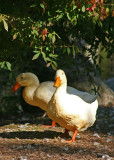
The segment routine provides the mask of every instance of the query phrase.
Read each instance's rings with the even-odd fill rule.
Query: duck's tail
[[[91,102],[92,103],[96,101],[98,96],[99,95],[96,95],[92,97]]]
[[[91,104],[93,105],[91,106],[95,109],[93,109],[95,113],[97,110],[98,106],[98,102],[97,97],[98,97],[97,95],[95,100],[94,98],[94,100]]]

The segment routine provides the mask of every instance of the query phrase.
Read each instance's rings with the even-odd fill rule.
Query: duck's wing
[[[72,87],[69,87],[68,85],[67,89],[67,93],[71,94],[76,95],[78,96],[86,102],[88,103],[92,103],[93,102],[97,99],[98,95],[93,95],[87,92],[80,91]]]
[[[92,96],[88,98],[86,102],[88,101],[88,103],[92,103],[97,99],[98,95],[90,95]],[[85,100],[87,98],[86,96]]]
[[[55,87],[53,87],[54,83],[55,82],[47,81],[46,82],[42,82],[38,88],[35,94],[36,94],[36,98],[37,97],[42,100],[44,100],[47,104],[49,102],[55,90]]]

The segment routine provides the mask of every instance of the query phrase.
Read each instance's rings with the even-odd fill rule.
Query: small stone
[[[53,157],[49,154],[47,154],[47,157]]]
[[[100,137],[98,134],[99,133],[96,133],[92,135],[95,137],[101,138]]]
[[[97,158],[101,158],[105,160],[111,160],[111,157],[108,157],[110,156],[105,154],[99,153],[97,154]]]
[[[25,126],[27,126],[31,123],[25,123]]]
[[[13,123],[11,124],[10,125],[10,126],[15,124]]]
[[[20,160],[28,160],[27,157],[23,156],[20,156]]]
[[[18,146],[14,147],[16,148],[17,147],[17,149],[23,149],[25,147],[22,145]]]
[[[11,144],[13,145],[9,148],[13,149],[16,148],[16,145]]]
[[[76,135],[76,139],[80,139],[80,136],[78,135]]]
[[[31,149],[32,147],[29,143],[27,146],[27,149]]]
[[[94,145],[97,146],[101,143],[95,142],[94,141]]]
[[[105,141],[107,142],[111,142],[111,139],[109,138]]]
[[[67,147],[62,147],[61,149],[65,151],[68,151],[69,148]]]
[[[45,141],[48,142],[49,142],[49,139],[48,138],[44,138]]]
[[[6,131],[11,131],[13,130],[8,128],[6,129],[4,130]]]
[[[111,156],[110,158],[109,155],[104,154],[103,156],[102,154],[102,158],[106,160],[111,160]]]
[[[26,128],[26,126],[24,125],[19,125],[18,128]]]
[[[106,134],[109,136],[111,136],[111,133],[109,132]]]

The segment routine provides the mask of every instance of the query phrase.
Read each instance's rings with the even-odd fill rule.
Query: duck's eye
[[[63,71],[62,74],[63,76]]]
[[[21,81],[23,78],[24,77],[20,77]]]

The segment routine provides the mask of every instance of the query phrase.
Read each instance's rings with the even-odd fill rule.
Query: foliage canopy
[[[91,57],[97,67],[96,60],[99,56],[99,63],[101,60],[103,58],[95,53],[98,48],[100,43],[102,43],[103,48],[107,49],[108,57],[114,52],[113,47],[114,32],[113,17],[113,8],[110,1],[106,0],[103,4],[103,0],[90,0],[86,1],[80,0],[67,0],[63,1],[59,0],[43,0],[45,1],[31,0],[19,1],[11,0],[10,1],[6,0],[0,3],[0,58],[0,68],[11,70],[11,63],[12,65],[12,69],[22,60],[26,59],[30,56],[32,60],[40,59],[38,57],[42,57],[45,62],[47,67],[52,66],[54,70],[57,68],[57,64],[61,57],[65,53],[74,57],[82,51],[79,50],[83,48],[83,52],[88,50],[89,54],[87,57],[87,61]],[[83,39],[90,47],[89,48],[85,45],[81,44]],[[27,55],[29,51],[30,55]],[[109,5],[106,4],[109,3]]]
[[[1,76],[0,86],[3,92],[0,100],[3,107],[0,107],[0,113],[7,112],[11,113],[11,108],[13,112],[16,110],[15,104],[19,107],[17,104],[17,96],[12,96],[10,92],[6,94],[5,87],[7,83],[7,87],[11,88],[11,84],[7,81],[8,77],[14,77],[15,73],[19,72],[26,72],[26,70],[31,72],[36,70],[39,77],[39,72],[41,72],[43,67],[43,76],[46,75],[46,79],[40,75],[40,81],[45,80],[52,80],[53,77],[47,76],[46,66],[51,67],[56,70],[57,66],[62,67],[66,65],[68,69],[75,66],[74,73],[75,71],[75,76],[81,74],[87,74],[87,75],[91,81],[92,77],[88,74],[95,69],[98,69],[98,65],[97,61],[101,62],[102,57],[97,51],[99,44],[102,44],[102,51],[104,47],[107,52],[107,57],[110,57],[114,51],[113,47],[114,33],[114,21],[113,23],[114,12],[112,2],[114,0],[47,0],[6,0],[0,0],[0,72],[4,74],[4,76]],[[89,66],[87,62],[91,59],[92,59],[95,67]],[[85,57],[85,52],[86,50],[88,53]],[[80,69],[84,68],[83,71]],[[3,70],[6,69],[6,72]]]

